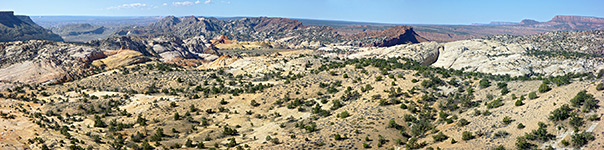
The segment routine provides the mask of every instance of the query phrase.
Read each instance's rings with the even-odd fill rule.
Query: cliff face
[[[519,24],[526,27],[531,27],[556,31],[577,30],[583,31],[594,30],[600,30],[604,29],[604,18],[591,17],[581,16],[566,16],[558,15],[553,18],[549,21],[545,22],[539,22],[532,20],[525,19]]]
[[[523,20],[518,24],[523,25],[531,25],[541,23],[535,20],[529,19],[525,19]]]
[[[397,45],[399,44],[416,43],[428,41],[428,40],[420,36],[414,32],[412,26],[400,25],[402,26],[397,26],[390,28],[386,30],[374,32],[364,32],[353,35],[349,37],[350,39],[362,40],[361,45],[359,46],[364,46],[385,47]],[[364,40],[361,39],[368,39]]]
[[[11,10],[7,12],[0,12],[0,42],[14,41],[33,40],[45,40],[60,41],[64,41],[60,36],[53,33],[49,30],[45,29],[40,26],[36,24],[27,16],[15,16]]]
[[[542,24],[537,24],[539,25],[543,25],[555,28],[557,30],[600,30],[604,29],[604,18],[591,17],[575,16],[556,16],[551,20]]]
[[[559,15],[557,16],[556,16],[551,20],[549,22],[569,23],[589,23],[604,24],[604,18],[591,17],[579,16],[565,16]]]

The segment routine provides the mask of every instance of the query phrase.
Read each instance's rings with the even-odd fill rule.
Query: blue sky
[[[604,17],[604,1],[600,0],[152,0],[21,0],[0,0],[0,10],[13,10],[17,14],[36,16],[54,16],[58,15],[81,16],[166,16],[170,15],[179,16],[222,16],[226,17],[239,16],[258,16],[281,17],[338,20],[407,24],[458,24],[487,23],[493,21],[505,21],[518,22],[524,18],[546,21],[557,15],[571,15]]]

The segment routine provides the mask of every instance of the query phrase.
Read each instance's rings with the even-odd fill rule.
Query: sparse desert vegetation
[[[591,143],[599,135],[587,130],[599,122],[599,115],[587,116],[599,111],[602,95],[593,82],[600,79],[592,74],[571,74],[553,77],[513,77],[430,67],[405,58],[379,59],[350,59],[340,60],[299,53],[291,53],[287,55],[264,60],[278,64],[303,63],[295,66],[258,73],[226,68],[201,70],[182,68],[178,66],[154,62],[132,65],[70,82],[53,85],[27,86],[18,87],[2,92],[3,107],[3,117],[9,122],[19,121],[33,127],[35,134],[22,134],[33,129],[13,131],[13,135],[19,135],[25,142],[40,147],[54,148],[58,147],[118,149],[122,148],[137,149],[160,148],[164,149],[191,148],[283,149],[292,148],[341,149],[390,148],[402,147],[409,149],[432,148],[445,148],[464,149],[472,147],[519,149],[537,148],[543,145],[557,147],[579,147]],[[569,133],[565,140],[571,144],[558,143],[559,133]],[[566,78],[567,82],[555,85],[557,78]]]
[[[105,27],[101,24],[68,24],[48,30],[36,25],[29,17],[17,15],[10,11],[1,11],[0,31],[9,36],[0,36],[0,52],[0,134],[0,149],[60,149],[81,150],[110,149],[114,150],[221,149],[251,150],[256,149],[424,149],[428,150],[453,149],[604,149],[603,107],[604,93],[604,32],[604,19],[595,17],[557,16],[547,22],[524,20],[519,23],[495,23],[487,25],[416,25],[417,33],[412,26],[338,21],[281,18],[277,17],[241,17],[227,18],[203,16],[132,18],[140,23]],[[185,9],[203,5],[209,7],[230,4],[229,1],[164,2],[160,9],[175,7]],[[148,11],[161,7],[141,2],[110,7],[102,10],[130,9]],[[65,42],[50,31],[59,31],[65,40],[83,43]],[[119,21],[99,17],[98,23]],[[301,22],[330,25],[306,25]]]

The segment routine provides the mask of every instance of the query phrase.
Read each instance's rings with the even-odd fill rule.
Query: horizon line
[[[190,16],[201,17],[226,18],[256,18],[260,17],[277,18],[284,18],[298,20],[302,19],[307,20],[330,21],[348,22],[357,23],[377,24],[388,25],[466,25],[471,26],[477,24],[485,24],[487,25],[494,22],[520,23],[523,20],[534,20],[540,22],[546,22],[551,20],[557,16],[569,16],[584,17],[588,17],[599,18],[604,19],[604,17],[597,16],[577,15],[555,15],[548,20],[543,21],[527,18],[517,21],[503,21],[493,20],[487,23],[476,22],[464,24],[460,24],[450,23],[452,24],[444,23],[434,24],[412,23],[403,23],[381,22],[364,21],[356,20],[343,20],[337,19],[315,18],[302,18],[294,17],[272,16],[214,16],[192,15],[158,15],[138,16],[104,15],[47,15],[36,15],[14,14],[17,15],[23,15],[33,17],[142,17],[166,17],[170,16],[179,17],[186,17]],[[5,10],[0,10],[3,11]]]

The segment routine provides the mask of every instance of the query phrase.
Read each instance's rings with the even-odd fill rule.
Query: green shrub
[[[522,150],[526,150],[531,149],[537,145],[535,145],[533,144],[528,142],[526,138],[524,137],[517,137],[516,143],[515,144],[517,148],[517,149]]]
[[[159,128],[157,129],[155,134],[151,136],[151,141],[157,141],[155,142],[160,141],[163,139],[161,138],[165,136],[164,132],[163,134],[163,129],[161,128]]]
[[[572,109],[566,104],[565,104],[551,112],[550,113],[549,119],[553,121],[561,121],[565,120],[571,116]]]
[[[173,117],[175,121],[176,120],[180,120],[180,116],[178,112],[175,112]]]
[[[393,128],[398,129],[402,127],[398,124],[396,122],[394,119],[391,119],[389,122],[387,127],[389,128]]]
[[[488,103],[487,104],[486,106],[488,109],[495,108],[499,107],[504,105],[503,102],[501,98],[499,98],[497,99],[492,101]]]
[[[506,125],[509,125],[510,123],[514,121],[514,120],[510,118],[512,117],[506,116],[505,116],[502,121],[504,121],[502,122]]]
[[[405,145],[406,149],[419,149],[424,147],[428,144],[425,141],[420,143],[418,143],[418,139],[417,137],[413,137],[411,138],[410,138],[408,142]]]
[[[595,139],[591,132],[583,132],[581,133],[575,134],[571,136],[571,140],[573,144],[573,146],[578,147],[584,146],[585,145],[590,141],[596,140]]]
[[[538,98],[538,95],[537,97],[536,92],[530,92],[528,96],[529,99],[534,99]]]
[[[94,127],[106,127],[107,125],[106,126],[105,122],[102,121],[100,116],[96,115],[94,117],[95,121],[94,119]]]
[[[505,88],[501,89],[501,95],[505,95],[511,92],[509,90],[507,87],[503,87]]]
[[[495,150],[505,150],[505,147],[502,145],[500,145],[496,147]]]
[[[497,87],[500,89],[506,88],[507,87],[507,83],[505,82],[499,82],[498,84],[497,82]]]
[[[462,133],[462,140],[466,141],[469,140],[473,139],[474,137],[472,133],[473,132],[465,131]]]
[[[441,132],[439,132],[439,133],[433,136],[432,136],[434,140],[434,141],[439,142],[443,141],[449,138],[448,137],[448,136],[445,135]]]
[[[547,84],[543,83],[542,83],[538,89],[538,90],[540,93],[544,93],[550,91],[551,89]]]
[[[367,149],[372,147],[368,144],[366,143],[363,143],[363,148],[366,148]]]
[[[572,126],[576,129],[577,129],[582,126],[584,122],[583,123],[583,118],[576,116],[578,115],[573,115],[575,116],[570,117],[569,122],[570,125]]]
[[[592,114],[594,115],[590,115],[588,119],[588,120],[593,121],[600,120],[600,117],[596,114]]]
[[[583,111],[587,112],[598,107],[597,102],[592,94],[588,94],[584,89],[583,91],[581,91],[573,98],[569,101],[571,102],[572,106],[577,107],[583,106]]]
[[[260,105],[260,104],[255,101],[256,100],[251,100],[250,104],[251,106],[256,107]]]
[[[434,127],[430,122],[429,120],[418,120],[416,124],[411,127],[411,131],[412,135],[416,136],[420,136],[425,134],[428,131],[433,129]]]
[[[237,144],[235,138],[230,138],[229,141],[229,143],[227,143],[227,147],[235,147]]]
[[[517,126],[518,129],[521,129],[526,128],[524,127],[526,126],[521,123],[520,122]]]
[[[329,109],[334,110],[336,110],[344,106],[343,105],[340,101],[341,100],[332,100],[332,104],[333,104],[331,108]]]
[[[604,83],[599,83],[598,85],[597,83],[596,90],[600,91],[604,90]]]
[[[350,114],[346,111],[344,111],[339,114],[337,115],[341,118],[346,118],[350,116]]]
[[[566,146],[570,145],[570,141],[569,143],[568,141],[564,139],[560,142],[565,146]]]
[[[232,129],[227,126],[222,127],[224,128],[223,133],[221,134],[226,135],[234,135],[238,134],[238,131],[236,129]]]
[[[516,99],[515,106],[520,106],[524,105],[523,101],[519,99],[517,101]]]
[[[463,118],[459,120],[458,125],[458,126],[462,127],[467,125],[471,122],[468,121],[464,118]]]
[[[548,133],[546,129],[547,125],[545,123],[541,122],[538,123],[539,127],[539,128],[535,130],[532,130],[530,134],[525,134],[526,138],[532,140],[538,139],[544,142],[548,141],[551,139],[555,138],[555,136],[551,134]]]
[[[490,86],[490,82],[487,78],[483,78],[483,79],[479,81],[479,86],[482,88],[486,88]]]

